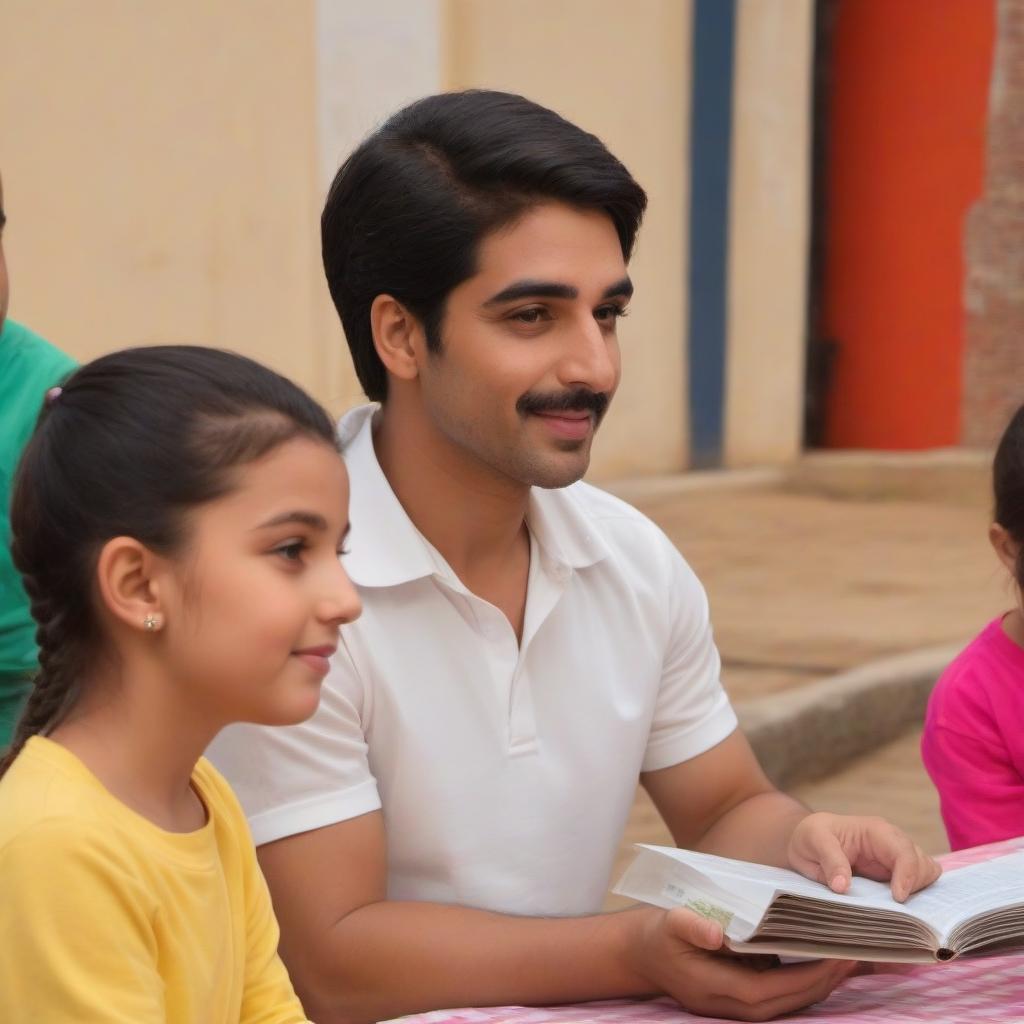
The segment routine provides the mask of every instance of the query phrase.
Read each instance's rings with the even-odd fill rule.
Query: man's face
[[[455,288],[448,297],[441,332],[441,352],[427,356],[419,376],[423,412],[443,437],[474,459],[515,482],[546,487],[563,487],[582,477],[588,467],[593,436],[620,380],[620,361],[616,327],[632,292],[618,236],[611,221],[604,213],[578,210],[559,203],[548,203],[529,210],[519,221],[484,238],[478,251],[478,272]]]
[[[9,298],[9,282],[3,247],[3,237],[6,220],[3,192],[2,179],[0,179],[0,330],[2,330],[7,313]]]

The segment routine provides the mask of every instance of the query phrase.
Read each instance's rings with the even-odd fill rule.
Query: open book
[[[638,854],[613,891],[664,908],[684,906],[722,923],[728,947],[738,952],[912,963],[940,961],[1024,947],[1024,837],[951,855],[944,860],[944,873],[933,885],[909,897],[903,905],[893,900],[888,885],[855,876],[847,893],[841,895],[795,872],[678,849],[638,845]]]

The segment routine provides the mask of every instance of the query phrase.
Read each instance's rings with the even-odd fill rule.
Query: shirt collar
[[[532,488],[529,502],[528,523],[534,538],[541,550],[546,561],[574,569],[581,569],[599,562],[609,555],[610,550],[595,528],[595,523],[585,510],[580,499],[580,490],[588,485],[576,484],[566,488],[552,489]]]
[[[389,587],[433,575],[438,570],[429,547],[402,507],[380,467],[373,445],[372,420],[380,405],[373,403],[351,410],[339,422],[339,438],[349,473],[350,497],[351,551],[344,559],[345,570],[356,585],[367,587]]]
[[[366,587],[389,587],[431,576],[446,575],[439,562],[443,561],[409,518],[380,467],[373,444],[372,421],[380,405],[374,402],[352,410],[339,421],[339,436],[349,473],[352,552],[345,557],[345,570],[356,585]],[[553,490],[531,489],[527,522],[545,564],[577,569],[592,565],[610,553],[581,504],[577,486]]]

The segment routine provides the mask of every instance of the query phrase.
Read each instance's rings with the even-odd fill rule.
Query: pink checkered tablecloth
[[[1009,956],[985,959],[965,960],[940,965],[888,967],[847,980],[824,1002],[777,1021],[797,1021],[807,1024],[1012,1024],[1024,1023],[1024,956]],[[545,1008],[507,1007],[438,1011],[403,1019],[402,1024],[686,1024],[711,1024],[722,1019],[697,1017],[685,1012],[670,999],[647,1001],[614,1001]]]
[[[834,991],[823,1003],[775,1020],[822,1024],[1024,1024],[1024,954],[963,960],[933,965],[875,965],[872,972],[851,978]],[[670,998],[645,1001],[608,1001],[553,1007],[494,1007],[436,1011],[402,1019],[402,1024],[688,1024],[721,1024],[722,1018],[697,1017],[684,1011]],[[1024,847],[1024,837],[940,857],[946,871],[955,870]]]

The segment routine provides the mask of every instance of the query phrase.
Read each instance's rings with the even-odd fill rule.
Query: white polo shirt
[[[672,544],[652,522],[624,503],[582,482],[560,490],[532,490],[528,515],[531,555],[522,643],[501,611],[470,592],[407,517],[378,464],[370,431],[374,405],[349,412],[340,425],[351,482],[351,551],[344,563],[364,602],[362,618],[342,629],[342,644],[325,681],[320,709],[308,722],[292,727],[230,726],[216,739],[209,756],[234,786],[246,810],[257,845],[382,809],[387,830],[389,898],[468,905],[517,915],[574,915],[599,911],[640,772],[661,769],[694,757],[725,739],[737,723],[722,687],[703,588]]]

